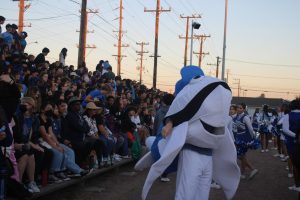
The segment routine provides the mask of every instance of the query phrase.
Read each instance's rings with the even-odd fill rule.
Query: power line
[[[294,65],[278,64],[264,63],[260,62],[248,61],[236,59],[225,59],[228,61],[237,62],[249,64],[260,65],[270,66],[283,67],[298,67],[296,68],[300,67],[300,65]]]
[[[55,19],[68,16],[78,16],[75,14],[68,14],[66,15],[61,15],[49,17],[38,18],[24,19],[24,21],[33,21],[37,20],[41,21],[39,20],[44,20]],[[18,21],[18,19],[6,19],[9,21]]]
[[[72,0],[69,0],[69,1],[74,3],[80,5],[80,3],[76,1]]]
[[[300,79],[296,78],[288,77],[281,77],[265,76],[258,76],[254,75],[240,74],[230,74],[236,76],[241,76],[255,78],[260,78],[273,79],[288,80],[300,80]]]
[[[249,88],[242,88],[241,90],[245,91],[249,91],[262,92],[270,92],[275,93],[288,94],[292,94],[299,95],[300,93],[300,92],[296,93],[298,92],[291,92],[287,91],[283,92],[279,91],[265,90],[261,90]],[[239,88],[231,87],[229,88],[233,89],[237,89]]]

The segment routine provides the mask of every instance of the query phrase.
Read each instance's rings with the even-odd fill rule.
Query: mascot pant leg
[[[180,153],[179,158],[177,175],[175,200],[208,200],[209,196],[210,188],[212,177],[212,156],[201,154],[198,152],[188,149],[183,149]]]

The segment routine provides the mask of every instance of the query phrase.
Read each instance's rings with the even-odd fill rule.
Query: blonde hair
[[[31,97],[23,97],[21,100],[21,104],[27,103],[33,106],[34,109],[36,107],[35,100]]]

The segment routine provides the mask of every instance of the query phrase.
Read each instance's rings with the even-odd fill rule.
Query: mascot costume
[[[177,168],[176,189],[175,200],[208,200],[209,196],[210,187],[212,179],[222,186],[227,199],[232,199],[237,189],[240,178],[240,171],[237,162],[237,155],[235,146],[228,127],[230,123],[231,119],[228,114],[232,97],[230,88],[226,83],[215,78],[205,76],[202,70],[195,66],[186,66],[181,71],[182,79],[176,83],[175,92],[176,97],[170,107],[165,119],[164,123],[172,123],[173,129],[163,142],[155,142],[158,146],[160,157],[154,156],[155,152],[150,151],[136,164],[135,169],[140,170],[151,167],[144,185],[141,199],[145,200],[150,189],[154,181],[172,165],[176,160]]]

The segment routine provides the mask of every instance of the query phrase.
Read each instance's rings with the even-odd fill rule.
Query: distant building
[[[245,103],[247,106],[247,110],[250,116],[252,116],[256,108],[259,108],[261,112],[261,110],[262,106],[265,104],[269,105],[270,108],[276,108],[284,103],[288,102],[287,101],[281,98],[273,98],[255,97],[233,97],[232,101],[232,105],[233,104]]]

